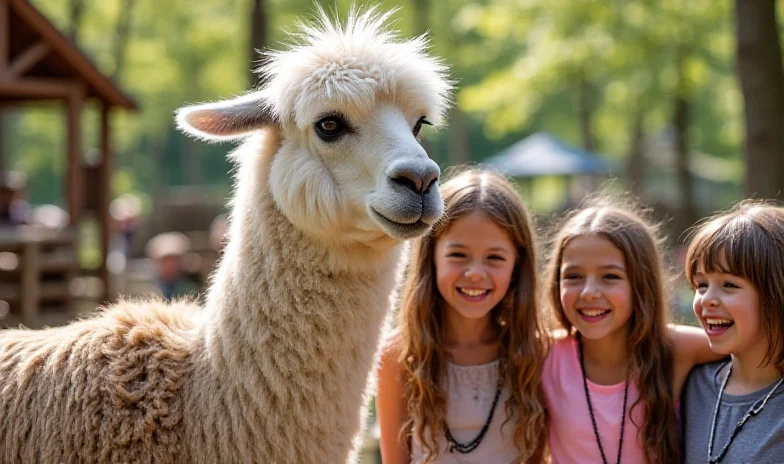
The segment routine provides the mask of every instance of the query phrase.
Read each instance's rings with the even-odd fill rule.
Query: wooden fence
[[[22,324],[27,327],[36,328],[46,325],[58,325],[66,322],[74,316],[73,306],[72,283],[78,271],[75,234],[73,230],[52,230],[22,226],[0,228],[0,317],[0,325],[7,327]]]

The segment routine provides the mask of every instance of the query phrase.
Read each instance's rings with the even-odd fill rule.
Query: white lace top
[[[476,438],[487,420],[495,396],[499,373],[499,360],[487,364],[472,366],[462,366],[448,363],[446,384],[447,400],[447,424],[452,435],[457,442],[467,444]],[[514,419],[507,422],[502,429],[502,425],[506,419],[505,404],[510,392],[504,387],[501,393],[490,427],[478,447],[469,453],[463,454],[456,451],[450,453],[445,435],[439,438],[439,447],[440,453],[432,463],[439,464],[505,464],[514,462],[519,455],[512,441],[515,424]],[[412,446],[412,464],[420,464],[425,462],[425,450],[415,436]]]

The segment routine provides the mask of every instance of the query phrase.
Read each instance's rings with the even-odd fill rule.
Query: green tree
[[[766,198],[781,198],[784,187],[784,157],[781,152],[784,145],[784,133],[780,126],[784,118],[784,73],[775,0],[735,0],[737,38],[737,68],[745,105],[745,128],[746,168],[745,195]]]
[[[495,45],[514,43],[518,50],[514,59],[492,71],[478,84],[465,89],[459,96],[465,107],[485,117],[488,133],[496,136],[522,127],[545,128],[587,148],[593,148],[621,157],[628,156],[627,167],[631,188],[644,191],[643,139],[668,129],[673,136],[682,217],[686,223],[692,219],[692,185],[690,152],[702,151],[728,157],[737,151],[737,134],[731,137],[705,137],[700,134],[713,130],[728,118],[738,118],[737,105],[724,105],[726,98],[717,99],[710,92],[732,93],[730,54],[731,33],[727,25],[728,5],[706,0],[681,0],[610,2],[599,0],[565,0],[510,2],[496,0],[481,6],[468,6],[470,26],[486,39],[487,49]]]

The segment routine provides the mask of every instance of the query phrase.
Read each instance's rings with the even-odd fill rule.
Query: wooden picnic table
[[[0,300],[5,301],[10,309],[6,317],[3,325],[19,322],[28,327],[39,327],[42,321],[41,312],[48,303],[55,303],[54,309],[61,312],[68,312],[71,301],[70,282],[76,275],[78,268],[75,231],[71,229],[54,230],[31,226],[0,226]]]

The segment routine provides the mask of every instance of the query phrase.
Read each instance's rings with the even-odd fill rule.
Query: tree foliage
[[[689,150],[728,160],[722,172],[699,156],[691,161],[694,169],[704,168],[714,179],[723,176],[739,183],[743,134],[742,99],[734,69],[735,40],[730,0],[440,0],[427,2],[427,8],[416,8],[417,4],[387,0],[380,2],[380,9],[400,7],[394,14],[395,26],[409,37],[429,29],[433,51],[447,61],[458,84],[456,131],[430,132],[433,157],[447,165],[457,144],[464,144],[469,158],[477,162],[534,130],[547,130],[575,144],[589,145],[619,160],[632,150],[636,131],[648,136],[663,134],[671,127],[676,97],[681,96],[689,103],[687,130]],[[75,7],[78,13],[78,44],[108,76],[119,69],[116,81],[140,103],[140,113],[117,112],[113,117],[114,144],[118,170],[114,183],[118,194],[131,189],[154,194],[167,186],[194,182],[229,185],[228,145],[204,146],[191,143],[173,130],[173,111],[181,105],[236,95],[249,89],[251,14],[254,2],[264,6],[268,25],[266,37],[269,47],[278,48],[297,20],[314,12],[313,0],[205,0],[201,1],[171,0],[163,3],[147,0],[31,0],[62,31],[71,31]],[[61,202],[64,149],[63,109],[51,106],[12,112],[11,124],[15,136],[10,144],[11,165],[29,173],[34,202]],[[96,150],[98,121],[94,108],[85,114],[85,152]],[[319,1],[326,10],[346,13],[354,0]]]

